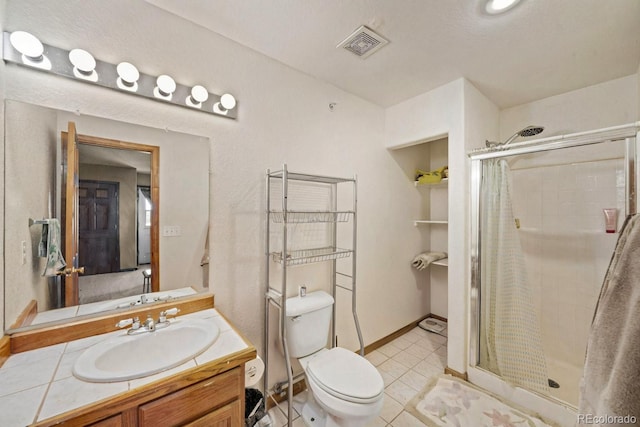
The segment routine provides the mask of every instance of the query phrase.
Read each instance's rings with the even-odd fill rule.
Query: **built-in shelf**
[[[427,187],[431,188],[446,187],[448,186],[448,178],[443,178],[442,180],[436,183],[420,183],[418,180],[414,181],[414,185],[417,187]]]
[[[290,210],[286,212],[286,223],[312,223],[335,222],[348,222],[354,214],[354,211],[292,211]],[[282,223],[284,220],[285,214],[281,211],[271,211],[271,217],[274,223]]]
[[[438,260],[431,263],[432,264],[438,266],[448,267],[448,258],[443,258],[445,259]]]
[[[448,221],[444,220],[415,220],[414,223],[415,227],[416,226],[423,224],[440,224],[447,225],[448,223]]]
[[[352,250],[330,247],[319,248],[289,251],[286,256],[286,266],[314,263],[349,257],[352,252]],[[272,257],[273,261],[283,264],[283,257],[282,252],[273,252]]]

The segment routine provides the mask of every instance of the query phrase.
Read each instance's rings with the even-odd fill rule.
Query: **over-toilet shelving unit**
[[[285,326],[286,322],[286,300],[298,291],[297,286],[292,289],[289,277],[291,267],[320,263],[329,263],[330,292],[335,302],[337,287],[351,292],[352,312],[360,347],[360,354],[364,356],[364,344],[356,310],[356,253],[357,231],[357,178],[344,178],[289,172],[285,163],[280,171],[266,171],[266,196],[265,281],[266,285],[265,298],[264,359],[266,367],[263,378],[265,397],[274,395],[269,388],[270,337],[270,307],[276,307],[279,314],[279,327],[287,375],[287,381],[273,387],[275,392],[282,392],[282,386],[287,385],[288,425],[292,425],[293,385],[298,376],[294,376],[291,364]],[[334,303],[331,326],[331,347],[336,346],[336,303]],[[280,274],[272,274],[274,265]],[[305,233],[311,235],[310,239],[305,239]],[[297,190],[292,192],[292,186]]]

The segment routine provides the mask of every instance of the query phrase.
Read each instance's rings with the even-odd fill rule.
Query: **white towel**
[[[43,224],[42,239],[46,241],[46,257],[47,259],[45,269],[43,272],[42,276],[56,276],[58,272],[64,269],[66,265],[60,246],[61,238],[61,231],[60,224],[58,219],[49,219],[47,224]],[[44,247],[45,243],[41,241],[39,248],[39,253]]]
[[[412,262],[412,266],[419,270],[423,270],[433,262],[442,259],[447,258],[447,252],[425,252],[420,254],[415,257]]]
[[[581,386],[578,419],[580,415],[634,417],[640,422],[640,340],[640,244],[640,215],[636,214],[627,218],[618,238],[615,250],[603,283],[590,331]],[[610,423],[608,419],[599,425],[621,425],[622,423]]]

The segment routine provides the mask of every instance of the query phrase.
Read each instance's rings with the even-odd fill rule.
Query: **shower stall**
[[[637,163],[637,135],[640,122],[635,124],[525,142],[513,142],[518,133],[504,144],[487,143],[487,147],[470,153],[472,182],[471,221],[472,232],[470,365],[484,375],[570,407],[576,407],[589,330],[602,282],[615,246],[619,230],[627,214],[636,213]],[[606,231],[603,209],[617,209],[617,227],[614,233]]]

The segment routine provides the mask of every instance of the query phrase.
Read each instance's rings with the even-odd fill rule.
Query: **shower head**
[[[503,145],[506,145],[514,141],[518,137],[530,137],[536,135],[540,133],[545,129],[541,126],[528,126],[523,129],[517,132],[504,142]]]
[[[540,133],[545,129],[541,126],[527,126],[510,137],[503,143],[497,143],[486,140],[486,147],[500,147],[509,144],[519,137],[530,137],[536,135]]]

